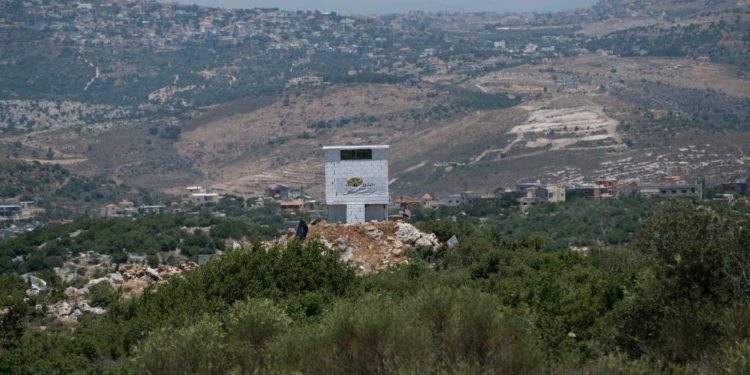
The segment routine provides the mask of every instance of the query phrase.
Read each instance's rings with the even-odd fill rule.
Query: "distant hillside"
[[[601,0],[592,7],[599,15],[614,18],[641,17],[657,17],[669,20],[674,20],[692,16],[699,13],[722,11],[738,7],[738,2],[735,0]]]
[[[672,23],[660,23],[655,25],[640,27],[612,33],[601,38],[590,41],[585,45],[591,50],[603,49],[612,51],[616,54],[624,56],[636,56],[643,55],[681,57],[685,56],[694,58],[705,56],[711,61],[728,64],[734,64],[744,67],[750,66],[750,11],[739,11],[714,14],[704,14],[681,21]]]
[[[130,187],[126,185],[116,183],[103,177],[84,177],[75,175],[58,164],[25,163],[5,160],[0,162],[0,198],[7,201],[34,201],[35,205],[47,210],[46,217],[66,217],[77,214],[95,214],[103,205],[123,200],[128,200],[141,204],[163,203],[166,197],[162,194],[146,189]]]
[[[592,8],[545,14],[416,13],[366,17],[272,9],[232,10],[144,1],[122,2],[107,0],[92,3],[46,2],[15,1],[0,4],[0,154],[14,159],[62,164],[72,172],[100,182],[90,202],[128,185],[172,191],[196,183],[223,192],[256,196],[272,183],[300,185],[319,197],[322,174],[320,147],[327,144],[390,143],[393,193],[491,191],[529,180],[582,182],[604,175],[625,179],[658,180],[669,174],[718,182],[746,171],[750,152],[750,81],[748,77],[750,15],[746,3],[726,1],[605,0]]]

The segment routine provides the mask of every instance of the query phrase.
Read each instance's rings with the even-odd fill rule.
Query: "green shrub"
[[[625,356],[621,354],[608,354],[582,366],[582,371],[570,371],[573,369],[560,370],[560,374],[572,373],[572,372],[596,375],[650,375],[664,372],[659,367],[652,364],[646,359],[630,360]]]
[[[486,372],[504,374],[538,373],[543,367],[543,358],[536,342],[530,332],[529,322],[522,317],[514,315],[499,308],[500,302],[497,298],[477,291],[468,290],[457,293],[451,317],[447,340],[443,340],[446,354],[453,364],[468,364]]]
[[[276,365],[281,372],[330,373],[410,373],[433,372],[535,373],[544,368],[544,358],[532,333],[528,320],[503,310],[497,298],[475,290],[441,288],[422,292],[403,300],[398,300],[388,296],[371,294],[356,300],[340,304],[324,315],[322,321],[314,327],[304,326],[291,330],[272,346]]]
[[[152,255],[148,255],[146,261],[149,266],[153,268],[155,268],[159,266],[161,262],[159,256],[154,254],[150,254]]]
[[[225,374],[229,372],[231,363],[229,353],[226,346],[226,336],[218,320],[208,317],[204,317],[180,329],[163,328],[155,331],[141,344],[136,348],[131,364],[136,371],[148,374]]]
[[[322,321],[316,328],[310,329],[306,327],[290,331],[275,345],[274,352],[280,372],[294,372],[298,371],[313,374],[389,373],[398,369],[402,370],[415,369],[430,363],[432,356],[430,350],[431,345],[426,328],[418,325],[403,307],[387,297],[372,295],[361,300],[340,304],[332,311],[325,315]]]
[[[104,308],[108,308],[111,304],[116,302],[118,298],[117,294],[112,287],[108,282],[100,282],[88,288],[89,289],[88,298],[89,298],[91,306],[101,307]]]
[[[269,300],[262,300],[254,299],[236,303],[228,312],[225,319],[226,341],[235,364],[239,366],[241,373],[249,374],[262,372],[265,368],[267,360],[267,354],[266,349],[270,342],[279,335],[285,332],[292,321],[282,309]]]
[[[742,340],[740,341],[729,342],[722,347],[722,352],[717,363],[720,370],[729,375],[733,375],[750,374],[750,341],[746,340]]]

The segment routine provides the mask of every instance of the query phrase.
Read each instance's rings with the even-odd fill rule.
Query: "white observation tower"
[[[373,145],[371,146],[329,146],[323,147],[325,155],[325,177],[326,217],[329,222],[338,222],[350,224],[362,223],[376,220],[383,221],[387,219],[387,207],[389,203],[388,178],[388,145]]]

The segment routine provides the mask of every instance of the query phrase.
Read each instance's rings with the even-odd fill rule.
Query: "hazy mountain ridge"
[[[723,180],[745,170],[748,111],[748,5],[734,2],[604,1],[591,8],[547,14],[425,13],[368,17],[268,9],[228,10],[146,2],[77,4],[15,1],[5,4],[0,20],[0,77],[6,82],[0,90],[0,125],[6,142],[19,142],[42,153],[50,147],[77,172],[111,175],[115,180],[164,189],[202,182],[230,192],[256,194],[267,183],[282,182],[314,187],[319,177],[319,145],[334,143],[392,143],[394,188],[401,190],[492,190],[525,179],[584,180],[600,174],[647,179],[674,174]],[[680,148],[706,151],[682,165]],[[536,118],[549,125],[543,131],[530,131]],[[636,158],[642,167],[630,166]]]

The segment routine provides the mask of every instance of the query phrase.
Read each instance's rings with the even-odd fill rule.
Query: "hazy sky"
[[[175,0],[179,3],[231,8],[252,8],[256,7],[273,8],[278,8],[290,10],[310,10],[333,11],[349,14],[371,14],[398,13],[413,10],[436,11],[549,11],[572,9],[593,4],[596,0],[445,0],[369,0],[365,1],[357,0]]]

